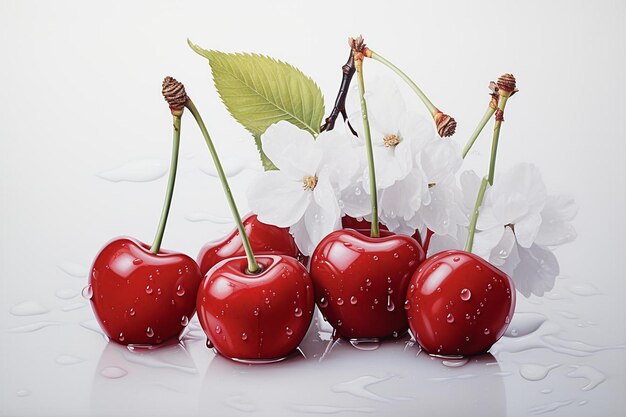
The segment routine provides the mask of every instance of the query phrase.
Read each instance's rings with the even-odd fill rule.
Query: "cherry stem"
[[[494,128],[491,151],[488,179],[490,185],[493,185],[495,170],[497,151],[502,120],[501,120],[496,117]],[[503,115],[508,98],[505,94],[499,97],[498,105],[498,109]]]
[[[237,228],[239,232],[246,255],[248,263],[247,272],[254,274],[258,272],[260,268],[254,256],[249,239],[244,228],[242,221],[221,163],[209,134],[200,114],[191,99],[188,99],[185,106],[191,113],[195,119],[203,135],[210,152],[227,200],[231,210],[232,215],[236,223]]]
[[[470,151],[476,140],[484,128],[487,123],[495,112],[495,108],[489,106],[483,117],[469,139],[464,148],[462,152],[462,158],[464,159]]]
[[[173,141],[169,175],[165,198],[159,223],[155,238],[151,247],[150,251],[156,255],[159,251],[161,246],[164,233],[171,205],[177,170],[180,141],[181,117],[177,115],[173,115]]]
[[[362,59],[356,59],[355,64],[358,81],[361,111],[363,121],[365,138],[365,145],[367,153],[369,176],[372,215],[371,224],[370,237],[376,238],[380,236],[378,216],[377,191],[375,169],[373,152],[369,122],[368,117],[367,104],[364,96],[365,92],[365,89],[362,64],[363,63]]]
[[[428,228],[426,230],[426,236],[424,241],[423,248],[426,254],[428,252],[429,244],[430,246],[431,239],[434,233],[434,231]]]
[[[476,200],[470,223],[468,236],[465,247],[465,252],[471,252],[473,247],[474,237],[480,208],[482,205],[484,197],[488,183],[487,177],[483,177],[480,186]]]
[[[375,60],[382,63],[393,71],[405,81],[413,90],[422,101],[427,108],[433,117],[438,110],[434,105],[427,97],[421,89],[402,71],[392,63],[383,57],[379,54],[368,48],[369,49],[370,57]]]

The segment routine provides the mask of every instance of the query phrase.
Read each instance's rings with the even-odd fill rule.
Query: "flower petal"
[[[546,204],[541,214],[543,220],[535,241],[535,243],[541,246],[557,246],[574,240],[577,236],[575,229],[569,222],[575,217],[578,208],[573,198],[568,196],[557,195],[548,197]]]
[[[546,291],[550,291],[554,286],[556,276],[559,274],[559,265],[556,257],[552,252],[537,245],[533,245],[529,248],[519,248],[520,261],[518,265],[515,269],[511,277],[513,279],[516,289],[526,297],[530,297],[531,293],[537,296],[542,296]]]
[[[338,228],[340,221],[340,211],[334,191],[327,178],[321,177],[318,181],[317,185],[313,191],[314,201],[309,206],[304,215],[305,221],[305,225],[311,241],[316,245],[327,235]]]
[[[540,228],[542,221],[542,216],[537,213],[531,213],[524,217],[519,221],[515,223],[515,234],[519,245],[525,248],[530,248],[535,240]]]
[[[492,249],[498,245],[503,237],[505,232],[505,227],[501,226],[498,226],[484,231],[476,232],[474,238],[473,248],[472,252],[486,260],[489,261]]]
[[[511,253],[514,246],[516,242],[516,238],[513,232],[510,227],[505,227],[502,237],[498,243],[491,251],[489,259],[489,262],[498,267],[502,266],[505,262]]]
[[[289,122],[281,121],[269,127],[262,137],[263,150],[274,164],[282,171],[293,178],[301,179],[308,175],[315,175],[323,156],[322,151],[315,146],[315,142],[312,136],[307,132],[298,128]]]
[[[280,227],[288,227],[293,225],[302,218],[312,198],[312,192],[303,189],[302,181],[294,180],[281,171],[268,171],[258,175],[257,177],[253,179],[247,191],[247,196],[250,209],[257,214],[260,221]]]
[[[370,196],[363,188],[363,183],[359,181],[349,186],[341,192],[340,205],[342,212],[351,217],[358,218],[371,214],[371,203]]]
[[[313,252],[316,246],[311,240],[305,225],[304,216],[302,219],[292,226],[290,228],[290,232],[294,238],[295,241],[301,253],[306,256],[310,256]]]

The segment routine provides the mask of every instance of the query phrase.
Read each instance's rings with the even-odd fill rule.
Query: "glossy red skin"
[[[195,261],[187,255],[163,250],[156,254],[150,253],[150,246],[132,238],[120,237],[109,242],[97,255],[92,266],[89,281],[93,293],[91,304],[97,320],[105,333],[111,340],[121,344],[156,345],[171,339],[179,337],[185,326],[183,316],[190,320],[194,313],[197,291],[202,279],[199,268]],[[148,327],[152,329],[153,335],[149,335]]]
[[[432,354],[449,355],[472,355],[486,352],[503,335],[514,312],[515,306],[515,290],[511,279],[503,272],[478,256],[464,251],[452,250],[438,253],[427,259],[415,273],[411,279],[407,296],[408,308],[407,312],[411,331],[425,351]],[[464,289],[469,290],[471,296],[466,301],[460,296]],[[463,291],[465,299],[468,293]]]
[[[342,216],[342,227],[345,229],[366,230],[369,231],[371,228],[371,222],[363,219],[359,220],[355,218],[348,216]],[[418,230],[411,236],[417,241],[420,246],[422,246],[421,236]],[[388,228],[386,226],[379,222],[379,226],[380,230],[388,231]]]
[[[347,229],[332,232],[319,243],[312,256],[310,270],[316,293],[316,302],[324,316],[340,336],[348,338],[385,338],[403,334],[408,328],[407,318],[403,307],[410,277],[425,258],[424,250],[413,238],[382,231],[380,239],[367,236],[367,232]]]
[[[288,228],[282,228],[259,221],[256,214],[250,214],[243,219],[245,231],[249,238],[252,249],[256,255],[267,254],[271,254],[284,255],[300,259],[301,256],[293,237],[289,232]],[[237,227],[230,234],[221,239],[207,243],[201,249],[197,259],[202,274],[204,275],[216,264],[225,259],[241,256],[245,256],[245,252]]]
[[[294,258],[280,255],[257,255],[256,259],[263,269],[261,273],[256,275],[245,274],[248,260],[244,257],[227,259],[214,266],[207,274],[202,282],[197,297],[197,306],[200,323],[207,336],[219,353],[231,359],[244,360],[273,360],[285,357],[296,349],[306,334],[312,318],[314,306],[314,298],[312,282],[304,266]]]

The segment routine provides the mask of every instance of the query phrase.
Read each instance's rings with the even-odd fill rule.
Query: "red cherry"
[[[98,254],[94,261],[85,294],[90,299],[94,313],[106,335],[112,340],[121,344],[155,345],[179,336],[194,313],[197,291],[202,278],[199,268],[195,261],[187,255],[163,250],[156,254],[150,252],[150,246],[131,238],[122,237],[110,241]]]
[[[381,238],[372,238],[366,235],[367,231],[347,230],[334,231],[321,241],[313,253],[311,263],[311,277],[314,283],[316,292],[316,301],[323,314],[339,335],[349,338],[383,338],[404,333],[408,327],[404,305],[406,292],[411,275],[425,258],[423,249],[413,238],[386,231],[381,231]]]
[[[282,228],[259,221],[256,214],[250,214],[243,219],[243,225],[248,236],[254,253],[258,255],[263,254],[270,254],[285,255],[296,258],[300,258],[300,253],[296,245],[293,237],[287,228]],[[245,256],[245,251],[237,227],[230,234],[221,239],[205,244],[202,248],[197,258],[203,276],[216,264],[225,259],[241,256]]]
[[[359,220],[355,218],[348,216],[342,216],[342,229],[368,230],[369,231],[371,227],[371,222],[363,219]],[[418,230],[411,236],[422,246],[421,236]],[[387,231],[389,229],[381,223],[379,223],[379,229]]]
[[[478,256],[461,250],[439,252],[425,261],[411,279],[407,296],[408,310],[408,318],[411,330],[419,343],[428,353],[446,355],[471,355],[486,352],[503,335],[514,312],[515,304],[515,291],[513,283],[506,274]]]
[[[198,315],[201,325],[210,341],[221,355],[237,360],[250,361],[272,361],[284,358],[296,349],[308,330],[312,317],[314,305],[312,282],[304,266],[295,259],[287,256],[273,255],[255,256],[262,270],[259,274],[246,274],[247,262],[246,257],[238,257],[225,260],[214,266],[207,274],[200,287],[197,298]]]

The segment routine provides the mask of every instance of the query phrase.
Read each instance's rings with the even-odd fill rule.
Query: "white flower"
[[[494,186],[487,189],[479,214],[473,248],[473,252],[479,255],[511,276],[518,291],[527,297],[533,294],[540,296],[553,287],[555,278],[559,273],[558,261],[551,251],[552,247],[572,241],[577,235],[570,222],[575,217],[577,208],[572,198],[563,196],[548,196],[539,171],[533,164],[519,164],[507,172],[496,175]],[[471,216],[480,184],[480,178],[473,172],[466,171],[460,176],[463,193],[460,203],[468,217]],[[434,236],[428,253],[439,250],[463,248],[468,232],[466,227],[458,227],[457,238]]]
[[[283,121],[269,127],[262,139],[264,151],[279,170],[263,172],[252,181],[247,193],[251,210],[257,214],[260,221],[282,227],[290,227],[299,248],[306,255],[310,255],[321,239],[340,226],[340,211],[336,194],[349,185],[358,171],[359,163],[355,153],[349,152],[354,145],[341,128],[320,135],[316,140],[308,133],[287,122]]]

